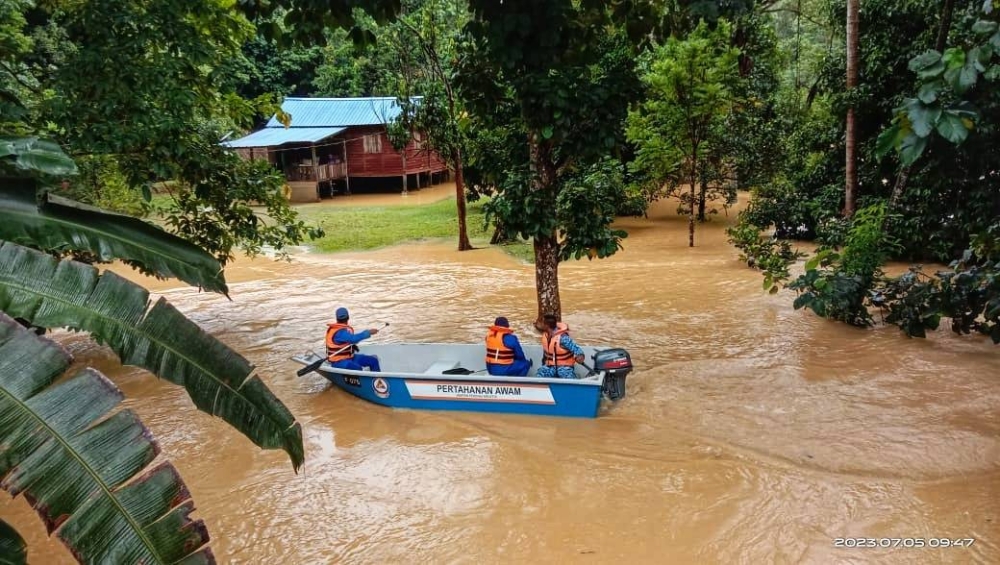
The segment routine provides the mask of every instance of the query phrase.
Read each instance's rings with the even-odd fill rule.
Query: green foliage
[[[304,460],[301,429],[287,409],[267,388],[258,376],[252,376],[253,368],[246,359],[202,330],[162,298],[150,308],[148,291],[110,272],[99,274],[96,268],[78,262],[58,259],[9,242],[0,242],[0,311],[43,328],[62,327],[89,332],[99,342],[108,345],[125,364],[136,365],[184,387],[200,410],[220,417],[264,449],[280,448],[288,453],[296,470]]]
[[[639,87],[634,70],[634,56],[622,33],[603,34],[601,25],[611,25],[604,11],[559,0],[543,2],[519,1],[499,7],[489,2],[472,2],[473,18],[468,27],[471,38],[458,80],[475,120],[475,142],[470,143],[469,182],[480,191],[494,191],[497,195],[492,211],[506,231],[533,238],[552,238],[560,227],[575,238],[585,234],[569,226],[589,226],[597,230],[586,234],[580,244],[565,242],[574,256],[577,249],[617,249],[614,231],[590,222],[590,217],[563,217],[557,207],[560,191],[572,185],[581,186],[574,179],[594,173],[593,167],[615,152],[624,140],[622,127],[629,100]],[[599,238],[613,239],[598,245]]]
[[[97,155],[77,159],[79,174],[70,182],[66,182],[54,188],[59,195],[106,210],[137,217],[147,216],[149,207],[142,190],[135,190],[128,182],[113,156]]]
[[[0,427],[0,475],[4,476],[3,487],[14,495],[23,494],[42,517],[50,533],[58,528],[58,535],[80,561],[91,563],[119,561],[167,563],[179,562],[208,563],[215,561],[207,546],[208,534],[203,522],[189,519],[193,506],[187,489],[174,467],[168,462],[149,467],[160,451],[150,432],[130,409],[112,413],[124,397],[114,384],[93,369],[79,370],[66,380],[60,379],[73,358],[59,345],[30,333],[9,317],[0,314],[0,413],[5,414]],[[17,562],[17,553],[4,553],[4,562]],[[20,539],[20,552],[23,562],[24,548]]]
[[[854,215],[842,250],[839,254],[830,249],[822,250],[805,264],[805,273],[786,286],[799,294],[794,303],[796,309],[804,307],[812,310],[818,315],[858,326],[868,326],[874,323],[866,304],[869,290],[882,275],[881,268],[892,249],[898,245],[884,231],[887,213],[886,204],[880,203],[863,208]]]
[[[34,137],[0,137],[0,176],[36,176],[49,179],[75,175],[78,171],[75,163],[63,151],[55,142]]]
[[[270,94],[244,101],[233,91],[239,80],[232,62],[242,60],[241,45],[252,37],[253,28],[229,1],[176,0],[152,3],[95,0],[65,6],[44,3],[35,8],[18,2],[19,27],[5,28],[6,36],[22,37],[17,51],[0,52],[0,86],[20,112],[11,124],[4,115],[4,128],[34,134],[46,133],[79,160],[84,173],[56,190],[85,202],[137,215],[145,213],[153,182],[174,181],[185,193],[173,210],[172,230],[227,261],[238,247],[252,255],[266,246],[281,248],[313,235],[275,195],[271,169],[247,167],[217,145],[225,133],[250,126],[258,111],[270,110],[275,101]],[[266,207],[267,220],[248,212],[257,202]],[[227,185],[207,186],[212,180],[235,181],[232,192]],[[209,219],[200,217],[205,209],[213,211]]]
[[[559,238],[564,242],[560,249],[560,260],[579,259],[585,256],[589,259],[604,258],[612,255],[622,248],[620,241],[628,236],[625,230],[611,229],[618,203],[624,200],[623,166],[617,160],[606,158],[588,169],[566,179],[566,184],[559,192],[557,203],[557,214],[561,217],[576,218],[574,222],[559,228]]]
[[[377,22],[382,23],[392,20],[401,9],[401,0],[272,0],[268,1],[252,0],[238,0],[237,5],[251,20],[262,23],[259,30],[267,39],[281,39],[285,43],[297,40],[319,45],[327,39],[327,31],[333,28],[349,29],[354,40],[359,43],[369,42],[374,39],[369,31],[356,26],[356,8],[360,8]],[[277,16],[281,17],[279,25]]]
[[[0,564],[5,565],[27,565],[27,547],[25,542],[16,530],[4,521],[0,519]]]
[[[949,271],[940,271],[933,277],[926,276],[919,267],[914,267],[898,278],[887,280],[872,291],[872,304],[888,312],[884,322],[898,325],[908,336],[925,338],[927,329],[936,330],[942,318],[950,318],[952,331],[961,334],[977,333],[988,336],[996,344],[1000,344],[1000,223],[995,223],[988,231],[977,235],[961,258],[951,263]]]
[[[221,264],[200,248],[139,219],[113,214],[43,191],[45,183],[63,173],[76,171],[75,165],[56,144],[34,138],[6,138],[5,158],[0,161],[0,240],[6,240],[40,249],[56,256],[69,255],[88,262],[109,262],[119,259],[144,273],[162,278],[175,277],[190,284],[216,292],[227,292]]]
[[[109,262],[119,259],[144,273],[162,278],[175,277],[194,286],[225,295],[228,291],[222,272],[222,265],[210,255],[190,242],[167,233],[153,225],[132,217],[115,215],[50,194],[43,194],[38,202],[33,183],[25,181],[22,187],[9,180],[0,190],[0,239],[40,249],[58,256],[67,253],[85,256],[92,262]]]
[[[317,96],[332,97],[350,97],[383,95],[388,94],[378,89],[377,83],[382,72],[381,58],[377,49],[357,47],[343,29],[336,29],[329,33],[330,38],[322,50],[322,59],[316,70],[312,85],[312,94]]]
[[[232,259],[237,248],[251,256],[269,249],[284,257],[286,246],[302,243],[307,237],[314,239],[322,236],[322,230],[305,224],[299,220],[283,194],[285,181],[281,174],[267,163],[260,160],[245,160],[213,143],[206,143],[200,147],[204,157],[203,167],[187,182],[174,185],[165,220],[172,231],[212,254],[224,264]]]
[[[713,195],[708,184],[719,186],[724,156],[719,153],[728,134],[724,123],[733,110],[734,96],[732,89],[737,79],[737,50],[730,47],[731,25],[721,20],[715,29],[711,29],[703,22],[686,38],[671,38],[663,45],[650,54],[649,71],[642,77],[647,89],[647,98],[637,109],[629,113],[627,133],[629,140],[637,146],[636,159],[629,165],[647,185],[676,187],[687,182],[691,187],[685,203],[692,215],[698,206],[700,221],[705,219],[705,201]],[[695,184],[701,184],[701,191],[695,195]]]
[[[981,117],[972,101],[968,99],[969,91],[976,87],[981,76],[989,80],[997,74],[1000,64],[994,61],[994,54],[1000,51],[1000,33],[997,22],[986,19],[977,19],[970,25],[971,35],[965,44],[948,48],[942,52],[929,50],[910,59],[908,69],[916,74],[918,79],[918,98],[909,98],[897,110],[891,126],[880,135],[877,152],[880,157],[896,148],[902,163],[906,166],[912,165],[927,147],[927,138],[935,131],[952,144],[961,144],[975,128]]]
[[[764,289],[773,294],[777,293],[781,287],[781,283],[790,277],[789,267],[792,263],[804,255],[796,250],[793,252],[790,241],[762,236],[760,229],[743,221],[734,226],[727,229],[728,241],[741,251],[740,260],[746,262],[747,266],[761,270],[765,276]]]

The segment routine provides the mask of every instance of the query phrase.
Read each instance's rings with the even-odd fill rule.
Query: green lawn
[[[297,207],[298,217],[309,224],[317,225],[325,231],[325,237],[307,243],[318,251],[333,252],[356,250],[368,250],[412,241],[457,239],[457,220],[454,200],[447,199],[435,203],[417,206],[350,207],[320,206],[307,206]],[[468,204],[467,211],[467,225],[470,239],[476,247],[486,247],[492,232],[484,229],[483,201]],[[526,242],[502,246],[504,250],[517,258],[528,261],[533,258],[530,244]]]

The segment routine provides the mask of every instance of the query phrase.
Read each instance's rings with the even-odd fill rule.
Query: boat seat
[[[453,369],[459,367],[459,361],[453,360],[437,360],[428,367],[424,372],[426,374],[443,374],[447,370]]]

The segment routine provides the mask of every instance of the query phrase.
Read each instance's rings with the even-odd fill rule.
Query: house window
[[[373,134],[371,135],[365,135],[363,139],[365,153],[382,153],[382,140],[380,134]]]

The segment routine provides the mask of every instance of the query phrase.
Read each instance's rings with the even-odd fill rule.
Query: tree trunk
[[[695,210],[696,188],[696,182],[694,177],[692,175],[691,184],[689,216],[689,247],[694,247],[695,231]]]
[[[706,184],[703,179],[700,185],[700,189],[698,203],[698,214],[697,218],[699,222],[706,222],[706,195],[707,189]]]
[[[543,315],[552,314],[561,320],[561,304],[558,279],[559,245],[554,228],[551,234],[543,236],[536,236],[533,241],[535,265],[537,304],[538,308],[535,327],[543,329]],[[551,147],[542,143],[537,132],[533,132],[529,138],[529,148],[532,190],[546,195],[551,204],[551,213],[556,216],[555,171],[549,158]]]
[[[466,198],[464,185],[463,164],[461,150],[456,146],[452,151],[452,160],[455,173],[456,205],[457,205],[458,232],[458,250],[463,251],[473,249],[468,237],[466,217]]]
[[[954,0],[945,0],[942,10],[938,34],[936,40],[935,49],[942,54],[947,44],[947,38],[949,34],[953,10]]]
[[[496,245],[501,244],[507,241],[508,237],[501,221],[497,221],[494,227],[494,231],[490,241],[490,245]]]
[[[845,159],[845,203],[843,215],[848,218],[852,216],[856,209],[857,174],[856,167],[856,134],[855,113],[853,102],[847,111],[845,134]],[[847,66],[846,87],[848,94],[853,94],[857,85],[858,69],[859,0],[847,0],[847,30],[846,34]]]
[[[542,238],[536,237],[533,242],[538,313],[535,326],[542,329],[543,314],[553,314],[561,321],[561,302],[559,293],[558,270],[558,252],[559,248],[557,238],[553,235]]]

